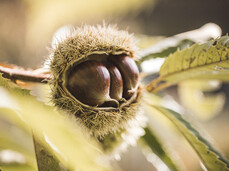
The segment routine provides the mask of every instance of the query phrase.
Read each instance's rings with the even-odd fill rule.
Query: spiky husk
[[[133,37],[125,31],[119,31],[114,27],[108,26],[107,28],[105,25],[101,26],[96,27],[92,26],[84,26],[72,31],[66,39],[57,44],[50,57],[50,69],[53,75],[53,80],[51,81],[52,87],[52,100],[55,105],[71,114],[74,114],[78,123],[91,135],[95,136],[97,138],[102,138],[109,134],[114,134],[126,129],[129,125],[129,120],[136,118],[136,114],[141,110],[141,106],[139,102],[141,97],[140,88],[138,90],[136,99],[129,104],[119,109],[113,108],[109,108],[105,109],[101,108],[93,107],[83,104],[72,96],[65,87],[65,74],[70,66],[85,59],[92,54],[100,54],[113,55],[126,54],[133,58],[137,48],[136,47]]]
[[[113,159],[120,159],[120,153],[125,152],[130,145],[133,146],[135,146],[137,141],[139,137],[145,134],[144,128],[146,125],[147,119],[143,112],[138,112],[136,115],[136,117],[128,121],[128,123],[125,129],[122,130],[115,133],[116,134],[111,133],[107,135],[101,139],[99,139],[100,144],[101,142],[102,147],[106,154],[108,158]]]

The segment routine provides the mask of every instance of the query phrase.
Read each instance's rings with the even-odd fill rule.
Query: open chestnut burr
[[[66,85],[67,88],[72,95],[81,102],[90,106],[117,107],[119,106],[121,102],[128,100],[134,93],[137,89],[138,83],[138,77],[139,73],[138,68],[133,59],[126,55],[110,55],[102,59],[102,61],[99,57],[97,58],[101,60],[92,59],[88,58],[88,60],[75,65],[71,68],[66,77],[68,81]]]
[[[137,49],[136,43],[132,35],[126,31],[118,30],[114,27],[110,26],[100,26],[94,27],[85,25],[84,27],[75,29],[66,39],[59,42],[54,48],[47,62],[53,77],[50,83],[52,90],[51,98],[53,103],[58,109],[63,110],[68,113],[75,116],[76,121],[91,135],[101,140],[107,136],[119,132],[124,131],[131,126],[130,123],[142,114],[142,104],[140,103],[142,95],[139,83],[139,73],[138,68],[135,62]]]

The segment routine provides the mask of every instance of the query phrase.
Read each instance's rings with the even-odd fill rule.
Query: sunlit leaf
[[[212,40],[208,42],[200,45],[199,44],[195,44],[192,46],[181,51],[178,51],[168,57],[165,61],[160,70],[161,81],[162,79],[171,83],[176,83],[182,80],[193,79],[216,79],[229,82],[229,38],[228,36],[224,36],[220,38],[215,40]]]
[[[146,105],[151,109],[152,113],[159,113],[163,115],[171,121],[177,128],[186,139],[189,143],[194,149],[200,158],[205,167],[209,170],[219,171],[223,170],[225,171],[229,170],[229,165],[228,161],[225,160],[219,152],[214,149],[206,139],[202,137],[198,131],[194,128],[179,114],[169,109],[161,107],[150,105]]]
[[[170,170],[175,171],[179,170],[177,166],[174,163],[174,162],[168,153],[167,153],[162,144],[157,137],[152,131],[152,130],[147,127],[145,129],[145,135],[141,137],[140,142],[141,147],[144,149],[145,146],[149,147],[153,153],[157,155],[161,160],[161,161],[165,163]]]
[[[35,171],[37,170],[28,165],[24,165],[14,164],[9,164],[7,165],[0,166],[0,170],[5,171]]]
[[[170,45],[170,44],[172,40],[167,38],[159,44],[163,44],[163,47],[159,48],[158,49],[154,46],[157,46],[155,45],[141,52],[143,57],[137,62],[142,63],[144,61],[159,57],[162,58],[168,57],[168,56],[176,51],[178,50],[176,49],[182,49],[193,44],[194,42],[190,40],[187,39],[181,40],[174,38],[173,43],[175,45]],[[167,47],[164,47],[167,43],[168,44]]]
[[[188,81],[183,81],[179,84],[178,88],[179,96],[180,100],[184,107],[185,107],[191,112],[196,115],[199,119],[203,120],[207,120],[210,119],[220,113],[221,109],[222,110],[225,103],[225,94],[222,92],[211,94],[212,91],[215,91],[219,89],[220,84],[218,81],[200,80],[186,80]]]
[[[25,157],[26,161],[26,163],[30,165],[31,166],[36,167],[36,163],[35,158],[33,143],[31,136],[31,134],[28,129],[25,128],[26,126],[20,118],[16,116],[14,114],[11,110],[0,108],[0,151],[3,150],[9,149],[19,153]],[[0,94],[2,94],[2,92],[0,89]],[[12,117],[13,114],[14,116]]]
[[[100,163],[99,160],[101,156],[101,152],[95,142],[90,139],[85,137],[82,133],[83,130],[77,126],[75,122],[73,117],[68,117],[56,111],[54,111],[52,107],[45,106],[44,104],[38,101],[33,97],[24,92],[24,89],[21,93],[20,89],[10,85],[5,78],[0,77],[0,86],[6,87],[9,92],[13,92],[13,94],[8,94],[9,98],[15,103],[17,107],[9,107],[12,111],[13,117],[17,117],[19,116],[29,125],[33,132],[35,136],[39,139],[41,144],[49,151],[60,160],[63,165],[67,168],[71,170],[77,170],[75,169],[84,170],[107,170],[107,167],[104,166],[105,163]],[[0,99],[0,104],[4,104],[4,99]]]
[[[221,30],[219,26],[213,23],[208,23],[195,30],[190,31],[178,34],[171,37],[166,38],[146,49],[142,50],[139,55],[140,55],[140,58],[139,63],[141,63],[150,59],[153,59],[158,57],[163,58],[167,57],[172,53],[173,53],[179,49],[183,49],[191,45],[196,42],[205,42],[211,39],[212,38],[216,38],[220,36],[221,34]]]

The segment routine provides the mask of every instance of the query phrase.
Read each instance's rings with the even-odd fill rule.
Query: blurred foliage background
[[[70,24],[76,26],[80,26],[83,24],[100,24],[104,21],[109,24],[116,24],[121,29],[127,29],[136,35],[163,36],[169,36],[198,28],[207,23],[212,22],[217,24],[221,27],[223,35],[229,32],[229,12],[229,0],[205,0],[201,1],[195,0],[97,0],[8,0],[0,0],[0,58],[1,62],[17,64],[22,66],[35,68],[41,66],[48,55],[48,49],[51,45],[51,40],[55,31],[62,26]],[[220,101],[223,97],[226,103],[220,106],[221,110],[220,115],[215,115],[206,119],[199,118],[193,114],[196,110],[188,110],[191,118],[195,118],[201,123],[201,127],[206,130],[211,138],[217,142],[215,146],[219,148],[228,159],[229,157],[229,138],[228,133],[229,127],[228,123],[229,119],[229,101],[225,99],[229,98],[229,89],[227,84],[222,84],[213,89],[208,95],[213,96],[220,92],[224,94],[222,98],[217,95],[217,103],[222,104],[225,102]],[[152,127],[160,132],[161,137],[171,148],[176,150],[178,154],[174,154],[175,158],[183,158],[185,167],[189,170],[200,170],[199,164],[196,155],[186,142],[177,135],[168,135],[164,129],[160,127],[156,121],[151,121]],[[153,165],[147,162],[142,152],[136,147],[132,147],[128,152],[122,155],[122,160],[118,162],[114,162],[115,167],[120,168],[126,171],[136,171],[144,168],[145,171],[154,169]],[[188,83],[184,83],[180,85],[178,90],[176,86],[165,90],[188,109],[193,108],[193,106],[188,106],[188,102],[184,100],[189,94],[185,87]],[[194,85],[192,91],[194,92],[197,85]],[[181,99],[177,94],[182,93]],[[4,125],[0,121],[0,126]],[[214,100],[210,102],[214,104]],[[200,86],[198,82],[197,86]]]
[[[84,24],[97,24],[106,21],[106,23],[117,24],[119,28],[124,29],[128,28],[130,32],[137,34],[159,35],[170,36],[182,32],[198,28],[208,22],[213,22],[221,26],[224,35],[229,28],[228,18],[229,0],[206,0],[202,1],[194,0],[188,0],[184,1],[180,0],[112,0],[108,1],[104,0],[86,0],[82,1],[78,0],[12,0],[0,0],[0,58],[6,62],[19,64],[25,66],[37,67],[42,64],[45,56],[47,56],[48,52],[46,47],[49,46],[54,32],[60,27],[67,24],[71,24],[77,26]]]

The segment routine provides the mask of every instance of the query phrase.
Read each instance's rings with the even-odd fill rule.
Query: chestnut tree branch
[[[159,91],[169,87],[173,85],[174,84],[166,83],[168,82],[164,83],[163,83],[155,87],[148,89],[146,90],[151,93],[155,93]]]
[[[161,77],[159,77],[157,78],[148,84],[146,85],[146,89],[148,92],[152,92],[154,88],[155,89],[156,88],[158,83],[164,79]]]
[[[148,84],[147,84],[145,88],[146,88],[147,91],[151,93],[155,93],[161,90],[169,87],[173,85],[173,84],[167,82],[161,83],[160,83],[163,79],[163,77],[159,76],[161,77],[159,77]]]
[[[26,70],[23,68],[13,65],[8,65],[0,63],[0,73],[3,73],[3,77],[13,80],[13,81],[18,80],[29,82],[33,82],[46,83],[52,78],[52,76],[49,72],[42,70],[44,69],[30,70]]]

